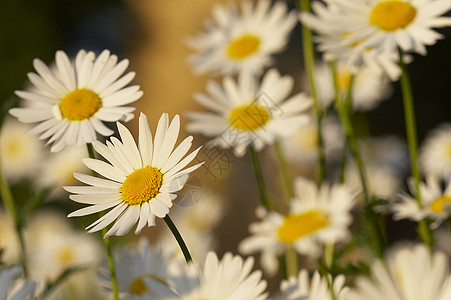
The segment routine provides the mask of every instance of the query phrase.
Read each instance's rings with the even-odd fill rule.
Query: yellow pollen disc
[[[136,295],[141,295],[149,291],[143,281],[141,277],[140,277],[131,282],[131,283],[129,287],[130,293]]]
[[[88,119],[93,115],[101,108],[102,104],[101,100],[98,95],[90,90],[82,88],[83,89],[77,89],[69,93],[60,101],[59,108],[62,116],[66,119],[73,121],[78,121]]]
[[[18,158],[22,156],[26,150],[24,147],[25,145],[18,138],[16,139],[11,139],[5,146],[5,153],[7,157],[16,157]]]
[[[370,23],[373,25],[378,27],[383,30],[388,31],[392,31],[403,28],[407,26],[412,22],[416,15],[416,10],[410,3],[403,1],[393,0],[388,1],[383,1],[379,3],[375,6],[371,12],[370,17]]]
[[[227,54],[230,58],[238,60],[243,59],[256,52],[260,45],[260,39],[253,35],[245,35],[241,37],[232,41],[228,46],[227,50]]]
[[[72,250],[67,248],[63,248],[58,251],[58,256],[59,262],[63,264],[67,264],[73,261],[74,257],[73,256],[73,252]]]
[[[443,212],[445,208],[445,204],[451,205],[451,196],[449,196],[445,195],[441,197],[436,199],[431,203],[430,207],[431,211],[436,212],[434,213],[439,213]]]
[[[325,227],[329,224],[327,215],[316,211],[310,211],[301,214],[295,215],[290,215],[286,216],[284,222],[278,230],[278,237],[283,243],[290,244],[294,243],[298,239],[305,236],[313,233]]]
[[[144,167],[146,168],[139,169],[130,174],[126,179],[122,185],[121,192],[122,199],[129,205],[139,205],[152,199],[159,193],[160,188],[162,184],[163,174],[156,168],[149,166]]]
[[[254,103],[242,106],[236,108],[230,113],[229,120],[230,124],[234,127],[239,130],[246,130],[250,131],[255,130],[262,127],[270,120],[270,116],[268,111],[264,108]]]
[[[347,93],[351,85],[351,81],[352,75],[349,71],[345,70],[338,70],[340,71],[336,72],[336,81],[338,86],[338,90],[342,93]]]

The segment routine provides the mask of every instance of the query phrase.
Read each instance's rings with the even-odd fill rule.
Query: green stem
[[[406,131],[410,156],[410,162],[412,175],[414,178],[415,193],[414,195],[419,208],[422,209],[423,207],[420,190],[420,183],[421,179],[418,161],[418,149],[417,134],[414,103],[412,88],[409,74],[406,66],[403,60],[403,51],[398,46],[399,62],[402,71],[400,81],[403,98]],[[432,251],[434,241],[431,231],[426,220],[421,220],[418,225],[418,231],[423,241],[429,248]]]
[[[103,241],[107,254],[107,260],[111,275],[111,280],[114,298],[115,300],[119,300],[119,293],[118,284],[117,280],[115,267],[111,248],[110,239],[108,238],[104,238]],[[90,158],[95,159],[95,153],[93,147],[91,143],[88,143],[87,146],[88,153]],[[103,227],[102,231],[102,235],[103,237],[107,233],[107,229]],[[92,175],[98,177],[97,173],[93,171]]]
[[[280,170],[281,172],[284,195],[285,201],[287,205],[288,205],[294,194],[293,191],[292,177],[291,177],[289,165],[287,163],[285,156],[284,150],[279,140],[277,140],[274,144],[278,161]]]
[[[188,265],[191,261],[192,263],[192,258],[188,249],[183,239],[175,225],[172,221],[168,214],[162,219],[164,220],[171,231],[180,247],[185,259]]]
[[[295,250],[291,247],[287,250],[286,255],[286,269],[288,278],[293,276],[296,277],[297,277],[298,273],[298,269],[297,254]]]
[[[27,260],[26,255],[26,250],[25,241],[22,230],[22,221],[18,216],[14,201],[13,196],[5,175],[4,174],[0,163],[0,194],[7,212],[12,219],[18,236],[21,248],[21,262],[25,278],[28,278]]]
[[[264,206],[268,211],[272,210],[273,206],[269,197],[266,191],[263,175],[260,164],[258,154],[252,146],[250,146],[249,149],[253,166],[254,172],[256,176],[258,186],[260,195],[261,201]]]
[[[316,117],[317,124],[318,146],[318,183],[320,186],[325,176],[325,164],[324,143],[321,128],[323,113],[320,106],[318,95],[316,87],[315,72],[315,56],[314,47],[312,39],[312,33],[310,29],[306,26],[302,26],[302,41],[304,64],[306,72],[309,88],[310,93],[313,100],[313,107]],[[300,0],[300,7],[301,11],[310,12],[310,0]]]

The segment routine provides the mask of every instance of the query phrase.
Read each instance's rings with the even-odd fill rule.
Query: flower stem
[[[291,176],[289,167],[287,163],[284,151],[280,141],[278,139],[274,144],[276,152],[280,170],[281,172],[284,195],[285,201],[287,205],[288,205],[290,201],[294,194],[293,193],[292,177]]]
[[[22,221],[19,217],[16,209],[15,204],[11,190],[7,181],[7,179],[3,172],[0,164],[0,194],[7,212],[12,219],[18,236],[21,248],[21,262],[25,278],[28,278],[28,274],[27,263],[25,242],[22,230]]]
[[[256,176],[258,186],[260,195],[261,201],[264,206],[268,211],[272,210],[273,206],[269,197],[266,191],[263,175],[260,164],[258,154],[252,146],[250,146],[249,149],[252,161],[254,172]]]
[[[115,268],[114,262],[112,254],[111,246],[109,238],[104,238],[103,241],[107,254],[107,259],[111,275],[111,280],[114,298],[115,300],[119,300],[119,294],[118,285]],[[93,147],[91,143],[88,143],[87,146],[88,153],[90,158],[95,159],[95,153]],[[107,233],[107,229],[103,227],[102,231],[102,235],[103,237]],[[97,173],[93,171],[93,176],[99,177]]]
[[[188,265],[191,261],[192,263],[192,258],[188,249],[183,239],[175,225],[172,221],[168,214],[162,219],[164,220],[171,231],[180,247],[185,259]]]
[[[315,72],[315,61],[314,48],[312,38],[312,34],[311,29],[305,26],[302,26],[302,40],[304,64],[308,82],[310,94],[313,99],[313,107],[316,117],[317,124],[318,146],[318,183],[320,186],[325,176],[325,164],[324,143],[321,130],[321,126],[323,115],[320,105],[317,91],[316,87]],[[310,12],[310,0],[300,0],[300,11]]]
[[[399,62],[402,72],[400,81],[403,98],[406,131],[410,156],[410,161],[412,176],[414,177],[415,195],[414,195],[419,208],[422,209],[423,205],[421,200],[420,185],[421,178],[419,169],[417,153],[418,153],[417,131],[416,126],[414,103],[412,88],[409,74],[406,66],[403,60],[403,52],[398,46]],[[418,231],[424,243],[432,250],[433,244],[434,243],[432,233],[428,225],[427,221],[423,219],[418,223]]]
[[[288,278],[293,276],[296,277],[298,272],[298,268],[297,255],[296,251],[291,247],[287,250],[286,255],[286,269]]]

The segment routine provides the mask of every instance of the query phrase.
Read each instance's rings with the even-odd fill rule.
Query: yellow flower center
[[[136,170],[127,177],[122,186],[121,190],[121,194],[123,201],[129,205],[139,205],[154,198],[159,192],[160,188],[162,184],[163,174],[156,168],[149,166],[147,166],[144,168]]]
[[[100,97],[95,93],[90,90],[82,88],[83,89],[77,89],[69,93],[60,101],[59,108],[62,116],[66,119],[73,121],[78,121],[88,119],[93,115],[101,108],[102,104]]]
[[[22,157],[22,156],[26,150],[24,147],[25,146],[23,142],[21,142],[19,138],[12,138],[11,140],[6,143],[5,147],[6,149],[5,150],[6,154],[5,157],[11,157],[18,158]]]
[[[58,258],[60,263],[64,265],[66,265],[71,262],[73,261],[74,257],[72,249],[68,248],[63,248],[58,251]]]
[[[290,244],[294,243],[298,239],[305,236],[313,233],[325,227],[329,224],[328,217],[326,214],[320,212],[314,211],[310,211],[301,214],[295,215],[290,215],[286,216],[284,221],[278,230],[278,237],[283,243]]]
[[[392,0],[387,1],[383,1],[379,3],[375,6],[371,12],[370,17],[370,23],[378,27],[383,30],[388,31],[392,31],[403,28],[407,26],[412,22],[416,15],[416,9],[409,3],[404,1]]]
[[[140,277],[131,282],[131,283],[129,287],[130,293],[136,295],[141,295],[145,293],[149,292],[141,277]]]
[[[335,79],[337,83],[338,87],[338,90],[342,93],[347,93],[351,85],[352,74],[347,70],[338,70],[336,73]]]
[[[236,108],[230,113],[229,120],[230,124],[234,127],[239,130],[246,130],[250,131],[255,130],[262,127],[270,120],[270,116],[268,111],[264,108],[254,103],[242,106]]]
[[[259,38],[253,35],[248,34],[241,37],[232,41],[228,46],[227,50],[227,54],[230,58],[238,60],[244,59],[257,51],[261,43]]]
[[[436,213],[440,213],[444,211],[445,207],[445,204],[451,205],[451,196],[447,195],[443,195],[442,197],[436,199],[432,202],[430,206],[430,210]]]

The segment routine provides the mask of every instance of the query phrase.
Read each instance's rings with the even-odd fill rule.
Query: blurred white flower
[[[0,260],[8,264],[19,263],[20,260],[21,248],[15,226],[14,227],[14,222],[8,214],[4,210],[0,209],[0,249],[3,251]]]
[[[34,299],[34,293],[36,285],[34,282],[28,281],[23,281],[19,282],[18,278],[22,275],[22,270],[17,266],[6,268],[0,268],[0,299],[5,300],[30,300]]]
[[[426,138],[420,147],[419,160],[420,166],[425,175],[429,175],[446,180],[451,176],[451,124],[447,123],[441,125],[427,134]]]

